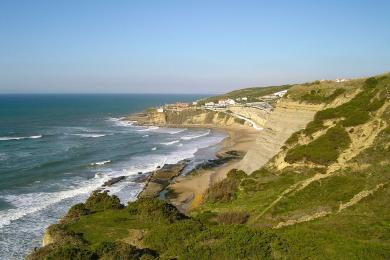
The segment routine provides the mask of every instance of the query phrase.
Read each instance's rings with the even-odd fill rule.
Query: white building
[[[287,92],[287,90],[284,90],[280,91],[272,94],[275,96],[279,97],[280,98],[284,96]]]
[[[247,101],[249,99],[246,97],[242,97],[241,100],[243,101]]]
[[[226,102],[228,105],[235,105],[236,102],[232,99],[227,99]]]
[[[199,103],[197,101],[193,101],[192,104],[193,105],[195,106]]]
[[[347,79],[338,79],[338,78],[334,81],[338,83],[347,81]]]
[[[157,107],[157,112],[159,113],[163,113],[164,111],[163,107],[159,107],[158,109]]]
[[[232,99],[229,99],[225,100],[219,100],[218,103],[219,106],[222,106],[235,105],[236,102]]]
[[[205,106],[208,107],[214,107],[215,105],[215,103],[213,102],[209,102],[205,103]]]

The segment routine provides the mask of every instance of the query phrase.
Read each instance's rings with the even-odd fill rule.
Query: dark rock
[[[118,176],[120,177],[116,177],[111,179],[107,181],[103,184],[103,187],[112,186],[112,185],[121,181],[125,179],[127,177],[125,176]]]

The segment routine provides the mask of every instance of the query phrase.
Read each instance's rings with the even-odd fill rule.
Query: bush
[[[114,195],[110,196],[107,191],[102,192],[98,191],[94,191],[91,195],[86,201],[84,206],[92,212],[101,211],[107,209],[119,209],[123,208],[123,206],[120,202],[119,198],[118,197]]]
[[[371,89],[376,87],[378,83],[378,79],[374,78],[376,77],[373,77],[366,79],[363,86],[366,89]]]
[[[240,186],[243,188],[245,192],[253,191],[257,190],[258,186],[256,181],[254,179],[250,178],[246,179],[245,179],[241,182]]]
[[[49,253],[45,258],[45,259],[50,260],[55,260],[59,259],[64,260],[93,260],[98,259],[98,257],[94,252],[89,250],[89,249],[83,247],[71,245],[64,245],[66,246],[61,246],[56,248]]]
[[[380,89],[381,88],[377,87],[380,81],[386,79],[386,77],[381,79],[371,78],[366,80],[363,85],[363,91],[358,94],[352,99],[348,102],[341,105],[335,108],[330,108],[317,112],[315,116],[313,121],[308,124],[305,130],[306,134],[310,135],[319,130],[323,128],[323,121],[328,119],[339,118],[343,118],[342,123],[343,126],[348,127],[354,126],[366,123],[370,120],[370,116],[369,112],[372,112],[377,110],[384,105],[385,101],[385,96],[383,91],[380,93],[379,98],[375,98],[375,97]],[[336,90],[332,95],[340,94],[346,90]]]
[[[287,145],[291,145],[297,143],[301,134],[301,131],[296,131],[298,132],[294,132],[286,141],[285,144]]]
[[[247,221],[250,215],[244,212],[225,212],[220,214],[217,217],[217,221],[221,223],[228,224],[245,224]]]
[[[315,104],[326,103],[328,103],[332,101],[337,97],[345,92],[346,90],[342,88],[337,88],[332,94],[328,96],[323,95],[321,89],[316,90],[314,89],[311,90],[310,93],[305,93],[307,94],[303,95],[301,99],[304,101]]]
[[[66,223],[64,222],[69,222],[74,221],[81,217],[81,216],[88,215],[90,212],[90,210],[86,207],[84,203],[79,203],[74,205],[69,209],[69,210],[67,214],[61,219],[61,222]]]
[[[53,224],[48,227],[46,231],[49,236],[50,236],[53,243],[60,244],[82,245],[84,245],[88,243],[83,239],[82,235],[66,229],[65,225],[59,224]]]
[[[324,165],[328,165],[336,161],[340,153],[343,149],[347,148],[351,141],[349,136],[343,127],[339,126],[339,125],[329,129],[325,134],[317,139],[306,145],[301,145],[294,148],[288,151],[285,158],[285,162],[293,163],[298,161],[307,160],[319,164]]]
[[[132,245],[117,241],[104,241],[98,245],[95,252],[99,255],[99,259],[106,260],[126,259],[131,260],[135,260],[139,259],[144,258],[148,255],[152,260],[158,256],[154,251],[147,249],[139,249]]]
[[[247,176],[244,171],[233,169],[227,174],[227,178],[213,185],[207,190],[206,195],[206,200],[212,203],[219,202],[227,202],[233,199],[237,190],[242,179]]]
[[[127,209],[130,213],[139,217],[144,218],[150,218],[151,221],[160,220],[167,221],[171,223],[177,220],[184,219],[187,217],[184,214],[180,213],[176,207],[166,201],[153,198],[141,198],[134,202],[129,202]]]
[[[244,125],[245,124],[245,120],[240,118],[234,118],[234,122],[240,124]]]
[[[385,102],[385,98],[380,99],[376,98],[366,107],[366,110],[371,112],[376,111],[383,106]]]
[[[222,119],[226,117],[226,114],[222,112],[220,112],[217,114],[217,118],[220,119]]]

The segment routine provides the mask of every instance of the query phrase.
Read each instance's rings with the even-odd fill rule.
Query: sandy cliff
[[[137,121],[138,124],[143,125],[173,126],[188,125],[188,126],[193,125],[216,126],[226,127],[227,126],[241,126],[249,124],[244,121],[222,112],[218,112],[201,109],[190,108],[179,111],[167,110],[163,112],[150,111],[143,113],[132,115],[126,118],[126,120],[132,120]]]
[[[268,117],[264,125],[264,130],[259,132],[259,134],[254,144],[240,163],[238,167],[248,173],[250,173],[260,168],[279,151],[291,134],[305,127],[307,123],[313,119],[315,113],[323,108],[323,105],[311,105],[303,103],[294,102],[284,99],[282,99],[276,106],[272,113]]]

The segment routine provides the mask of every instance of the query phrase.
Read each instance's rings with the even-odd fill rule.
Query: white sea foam
[[[145,138],[148,137],[150,136],[148,134],[141,136]]]
[[[157,147],[154,147],[150,149],[153,151],[157,150]]]
[[[170,146],[168,145],[173,145],[173,144],[181,142],[178,140],[173,140],[175,141],[167,142],[163,142],[159,144]]]
[[[114,125],[122,127],[130,127],[134,126],[134,124],[138,121],[125,120],[125,117],[122,117],[118,118],[109,118],[108,120],[114,123]]]
[[[64,200],[72,198],[81,195],[86,196],[91,192],[102,186],[103,183],[111,178],[119,176],[136,176],[140,172],[149,172],[161,167],[165,164],[172,164],[185,159],[192,158],[199,149],[218,143],[223,138],[220,136],[216,137],[212,136],[198,139],[195,138],[208,135],[210,131],[201,135],[193,136],[184,145],[180,143],[177,144],[180,148],[164,154],[151,154],[146,157],[142,155],[131,157],[129,161],[119,170],[112,170],[106,169],[106,172],[100,172],[95,174],[95,178],[69,185],[67,190],[52,192],[40,192],[15,195],[4,195],[0,197],[15,207],[15,208],[0,211],[0,228],[9,224],[13,221],[24,217],[28,215],[37,213],[51,206]],[[141,186],[137,186],[136,190],[129,189],[129,182],[131,179],[110,187],[110,193],[116,193],[121,194],[121,199],[134,200]],[[102,165],[109,162],[106,161],[96,162],[95,165]],[[115,163],[112,167],[115,169]]]
[[[26,136],[14,137],[6,136],[0,137],[0,141],[7,141],[14,140],[31,139],[35,139],[42,138],[42,135],[35,135],[31,136]]]
[[[111,160],[106,160],[104,161],[96,162],[89,164],[92,166],[99,166],[104,165],[111,162]]]
[[[168,133],[172,134],[177,134],[187,130],[188,129],[179,129],[177,130],[173,130]]]
[[[149,127],[136,130],[139,132],[152,131],[159,129],[159,127],[155,126],[149,126]]]
[[[210,130],[209,130],[206,132],[198,135],[194,135],[186,136],[181,137],[182,140],[189,140],[198,138],[206,136],[210,134]]]
[[[74,134],[72,135],[79,136],[85,138],[97,138],[106,136],[106,134],[97,134],[89,133],[87,134]]]
[[[15,195],[8,195],[2,196],[2,199],[14,206],[15,208],[10,209],[2,211],[0,211],[0,228],[11,223],[11,221],[19,219],[29,214],[31,214],[44,209],[52,204],[57,203],[65,199],[77,196],[78,195],[91,192],[99,187],[104,183],[104,179],[101,179],[101,181],[89,181],[85,186],[81,186],[74,189],[56,192],[45,192],[31,193]]]

